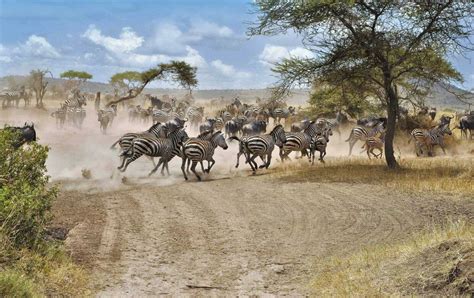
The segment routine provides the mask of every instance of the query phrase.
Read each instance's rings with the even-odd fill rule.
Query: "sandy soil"
[[[307,286],[313,266],[318,266],[317,259],[337,254],[345,254],[368,244],[387,242],[401,239],[418,230],[451,216],[468,215],[474,206],[467,208],[464,203],[448,203],[447,198],[434,198],[397,193],[383,188],[366,185],[301,183],[286,183],[270,174],[251,177],[222,178],[202,183],[179,183],[167,186],[148,184],[125,187],[121,190],[98,192],[94,190],[89,192],[63,191],[55,208],[56,224],[63,225],[69,221],[76,221],[66,242],[74,257],[93,268],[95,289],[99,296],[114,297],[122,295],[149,296],[159,294],[215,296],[279,294],[306,295],[310,292]]]
[[[454,202],[445,197],[420,196],[369,185],[329,184],[287,182],[280,176],[262,171],[258,176],[251,176],[248,168],[233,169],[238,144],[232,144],[227,151],[218,150],[216,154],[216,167],[204,183],[184,182],[176,159],[170,164],[172,177],[146,176],[153,166],[146,158],[133,163],[125,175],[118,173],[115,168],[118,164],[117,152],[108,148],[124,132],[145,130],[148,125],[130,125],[124,116],[116,120],[109,134],[101,135],[95,113],[90,110],[83,130],[69,128],[58,130],[48,112],[16,111],[0,112],[0,122],[20,125],[25,121],[35,121],[41,143],[50,145],[51,149],[47,164],[53,183],[59,185],[61,192],[53,210],[55,215],[53,226],[70,228],[66,243],[74,259],[93,270],[93,287],[101,297],[129,296],[154,296],[161,294],[196,296],[260,295],[269,294],[308,295],[307,284],[318,259],[337,254],[345,254],[368,244],[387,242],[405,238],[411,233],[443,220],[448,216],[471,215],[474,206],[458,200]],[[339,142],[336,135],[328,150],[328,158],[348,153],[344,134]],[[83,179],[81,169],[91,169],[92,179]],[[277,161],[271,168],[279,166]]]

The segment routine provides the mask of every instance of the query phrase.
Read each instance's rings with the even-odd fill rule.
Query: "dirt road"
[[[349,252],[371,243],[380,243],[405,238],[411,233],[451,216],[456,216],[473,209],[462,202],[454,203],[444,198],[433,198],[396,193],[392,190],[366,185],[302,183],[289,183],[273,174],[252,177],[236,177],[197,183],[191,182],[160,186],[151,183],[125,186],[118,190],[107,191],[91,188],[87,191],[63,191],[55,208],[56,224],[72,227],[67,243],[74,257],[93,268],[95,289],[99,296],[150,296],[159,294],[212,296],[277,294],[304,295],[309,293],[308,283],[313,267],[318,265],[318,258]]]

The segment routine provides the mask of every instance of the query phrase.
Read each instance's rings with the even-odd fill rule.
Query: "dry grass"
[[[383,160],[369,160],[365,158],[344,158],[328,159],[324,165],[319,163],[312,166],[308,165],[307,159],[297,162],[286,163],[274,171],[281,176],[282,180],[289,182],[334,182],[361,183],[381,185],[401,190],[421,192],[445,192],[474,198],[474,158],[470,157],[460,158],[447,157],[445,158],[437,157],[435,158],[412,158],[399,160],[402,169],[394,170],[388,170]]]
[[[448,222],[444,227],[435,227],[430,231],[416,235],[406,242],[395,245],[385,245],[367,248],[351,256],[340,258],[332,258],[315,265],[316,274],[312,280],[311,289],[316,296],[370,296],[433,295],[472,295],[474,290],[470,281],[474,273],[472,265],[474,261],[474,226],[465,220]]]
[[[9,261],[0,264],[0,296],[5,297],[69,297],[84,297],[92,295],[88,288],[88,273],[81,267],[73,263],[70,257],[59,247],[53,244],[47,243],[45,247],[37,251],[25,249],[18,251],[14,251],[9,254]],[[3,261],[7,261],[4,257]]]

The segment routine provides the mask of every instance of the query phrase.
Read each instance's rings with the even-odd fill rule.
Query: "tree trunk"
[[[393,143],[395,134],[397,113],[398,111],[398,98],[392,85],[390,79],[385,78],[385,91],[387,99],[387,112],[388,116],[387,123],[385,139],[385,156],[387,164],[390,169],[395,169],[399,167],[394,155]]]

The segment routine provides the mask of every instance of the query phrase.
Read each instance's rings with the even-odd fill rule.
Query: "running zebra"
[[[138,137],[133,140],[131,145],[128,150],[121,154],[125,157],[122,162],[122,163],[118,168],[120,171],[125,172],[129,164],[131,163],[143,155],[153,158],[154,157],[161,157],[159,162],[148,175],[152,175],[162,163],[163,165],[161,173],[164,174],[164,169],[165,167],[169,176],[168,162],[175,156],[179,146],[188,139],[188,136],[184,129],[180,129],[168,134],[166,138],[158,138],[154,136],[144,137]]]
[[[361,152],[361,153],[365,151],[366,151],[369,158],[370,160],[371,158],[371,154],[376,158],[382,158],[384,143],[384,135],[379,136],[381,137],[374,136],[366,138],[364,145],[360,148],[364,149]],[[379,154],[374,153],[375,149],[379,150]]]
[[[324,130],[322,134],[319,134],[314,137],[311,138],[310,147],[311,164],[314,165],[315,151],[319,151],[320,153],[320,159],[319,157],[320,162],[324,163],[324,158],[327,153],[326,151],[327,145],[329,141],[329,136],[332,136],[332,130],[333,129],[329,128]]]
[[[286,159],[290,159],[289,154],[293,151],[298,151],[302,153],[302,156],[306,155],[310,160],[310,156],[308,153],[308,149],[310,149],[311,139],[317,135],[322,133],[321,129],[316,125],[315,121],[311,121],[307,128],[302,132],[290,132],[286,133],[286,142],[280,150],[280,157],[282,162]]]
[[[373,128],[369,131],[365,128],[361,126],[358,126],[352,129],[349,138],[345,141],[350,143],[349,144],[349,157],[352,153],[353,146],[358,142],[356,141],[364,141],[369,137],[371,137],[381,133],[385,130],[384,123],[385,122],[380,122]]]
[[[209,173],[212,167],[215,163],[213,157],[215,150],[218,146],[226,150],[228,147],[223,134],[219,131],[213,134],[209,140],[191,139],[185,142],[182,146],[182,165],[181,167],[185,180],[188,180],[185,170],[185,166],[188,159],[192,161],[191,171],[193,172],[199,181],[201,181],[201,177],[197,173],[195,169],[198,162],[201,162],[201,165],[203,173]],[[207,170],[205,170],[202,163],[205,159],[210,163]]]
[[[241,139],[234,136],[229,139],[234,139],[239,141],[241,145],[240,144],[239,152],[237,156],[237,162],[236,167],[238,167],[240,155],[243,153],[251,167],[254,174],[258,168],[268,168],[271,162],[272,153],[274,149],[275,145],[282,147],[286,141],[286,137],[284,129],[282,125],[277,125],[269,134],[261,135],[251,136]],[[258,156],[266,163],[258,167],[255,159]],[[266,156],[266,162],[264,159]]]
[[[160,124],[162,123],[155,123],[146,131],[134,133],[127,133],[124,135],[122,137],[112,144],[111,149],[114,149],[117,144],[119,144],[119,145],[122,150],[122,152],[127,151],[130,147],[134,139],[140,137],[149,137],[164,138],[169,131],[168,130],[169,128],[165,125]]]
[[[440,125],[436,127],[429,130],[419,129],[414,129],[411,133],[412,138],[415,140],[415,151],[418,156],[423,153],[422,147],[425,146],[428,152],[428,156],[432,156],[433,154],[432,150],[435,145],[439,145],[442,149],[444,154],[446,154],[444,140],[444,135],[452,135],[448,122],[447,124]],[[411,139],[410,137],[409,142],[410,144]]]

